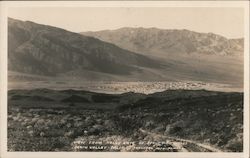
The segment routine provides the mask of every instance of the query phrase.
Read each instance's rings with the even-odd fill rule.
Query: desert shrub
[[[70,147],[70,145],[71,139],[63,137],[57,137],[53,138],[49,138],[39,139],[39,143],[35,143],[34,146],[35,144],[35,151],[54,151],[56,149],[61,149],[62,152],[63,150],[63,148]],[[65,148],[64,150],[66,150]]]
[[[156,125],[154,121],[150,120],[151,121],[146,121],[144,127],[147,129],[151,129],[155,127]]]
[[[93,101],[98,103],[111,102],[119,102],[119,98],[120,99],[118,96],[106,95],[102,94],[102,95],[95,94],[97,95],[93,95],[92,98]]]
[[[234,152],[242,152],[243,146],[243,135],[238,135],[238,136],[228,141],[227,146],[226,144],[226,148]]]
[[[113,130],[111,129],[115,128],[115,125],[113,121],[109,120],[105,120],[103,124],[104,124],[104,126],[109,130]]]
[[[160,133],[164,132],[165,128],[165,127],[161,125],[157,127],[152,130],[153,132]]]
[[[90,128],[88,132],[89,135],[99,135],[100,134],[100,130],[99,130],[95,128]]]
[[[165,130],[164,134],[169,135],[176,135],[181,132],[182,132],[183,128],[179,126],[173,125],[167,125],[165,129]]]
[[[71,102],[69,103],[76,102],[85,103],[89,103],[90,101],[84,97],[76,95],[73,95],[69,97],[61,100],[63,102]]]
[[[133,119],[129,117],[123,117],[118,115],[114,115],[113,117],[112,115],[112,119],[115,125],[115,127],[118,133],[124,135],[130,135],[134,132],[133,131],[141,127],[142,125],[142,123],[138,120]]]

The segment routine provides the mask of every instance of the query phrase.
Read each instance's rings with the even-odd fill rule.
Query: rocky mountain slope
[[[81,34],[98,38],[104,41],[108,42],[113,43],[122,48],[130,50],[139,53],[151,55],[156,56],[168,55],[173,54],[179,54],[179,55],[195,53],[198,54],[221,55],[243,55],[243,49],[244,39],[228,39],[222,36],[211,33],[200,33],[187,30],[167,30],[155,28],[132,28],[126,27],[121,29],[113,30],[106,30],[94,32],[82,32]]]
[[[122,49],[110,43],[104,42],[92,37],[83,36],[79,34],[71,32],[55,27],[37,24],[29,21],[21,21],[9,18],[8,21],[8,70],[33,74],[46,75],[51,76],[76,70],[81,72],[81,70],[112,74],[125,75],[129,74],[134,71],[139,71],[141,67],[159,67],[159,63],[147,57],[139,55],[127,50]]]

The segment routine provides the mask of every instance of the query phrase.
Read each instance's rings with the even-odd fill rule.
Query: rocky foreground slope
[[[166,152],[179,151],[184,151],[176,148],[183,146],[186,151],[227,151],[234,152],[243,150],[243,93],[230,93],[199,90],[173,90],[146,95],[137,93],[111,94],[104,94],[85,91],[67,90],[58,91],[45,89],[37,89],[35,90],[12,90],[8,92],[8,150],[11,151],[162,151]],[[116,144],[117,148],[110,148],[112,141],[125,142],[134,142],[134,146],[122,145]],[[101,146],[105,146],[107,148],[91,148],[88,146],[94,146],[91,141],[102,142]],[[84,144],[83,140],[87,144],[88,148],[80,148],[78,144]],[[147,142],[152,142],[146,146],[146,144],[137,146],[140,141]]]

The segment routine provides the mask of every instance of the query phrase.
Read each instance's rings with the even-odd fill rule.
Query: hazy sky
[[[236,38],[243,37],[244,31],[244,10],[241,8],[152,8],[92,8],[88,7],[82,8],[56,8],[48,7],[44,8],[40,7],[41,8],[13,8],[9,9],[9,17],[10,17],[22,20],[28,20],[43,24],[50,25],[66,29],[67,30],[75,32],[88,31],[93,31],[111,29],[117,29],[123,27],[155,27],[165,29],[186,29],[199,32],[211,32],[222,35],[229,38]]]

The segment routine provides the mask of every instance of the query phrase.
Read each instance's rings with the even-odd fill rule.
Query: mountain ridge
[[[83,36],[77,33],[70,32],[63,29],[51,26],[38,24],[26,20],[26,22],[9,18],[8,29],[9,30],[8,37],[8,48],[9,70],[27,73],[46,75],[58,74],[77,69],[83,69],[114,74],[129,74],[133,71],[139,71],[141,67],[159,67],[159,64],[155,61],[149,58],[118,47],[110,43],[104,42],[98,39],[91,37]]]
[[[156,56],[169,55],[176,54],[180,55],[191,54],[197,54],[220,55],[243,55],[243,46],[244,40],[243,38],[235,39],[229,39],[220,35],[212,33],[201,33],[184,29],[180,30],[176,29],[159,29],[155,27],[148,28],[138,27],[135,28],[131,27],[124,27],[119,29],[113,30],[92,31],[86,32],[81,32],[81,34],[88,36],[99,38],[101,40],[109,42],[115,44],[120,47],[139,53]]]

